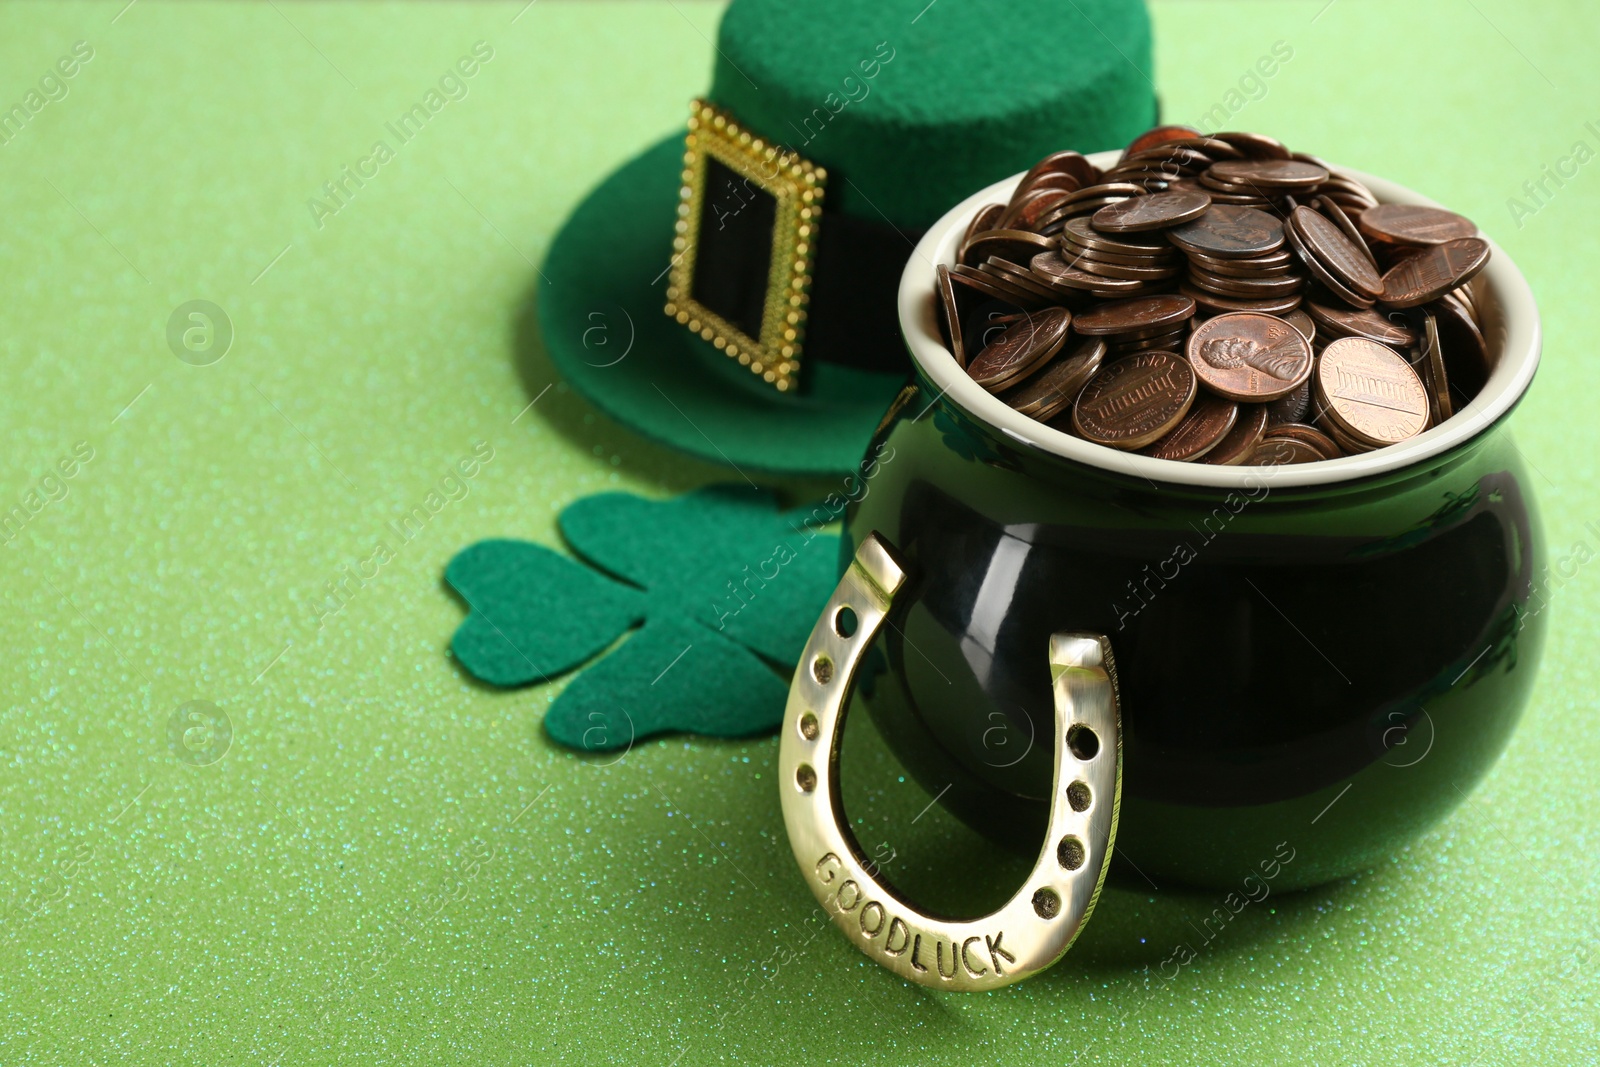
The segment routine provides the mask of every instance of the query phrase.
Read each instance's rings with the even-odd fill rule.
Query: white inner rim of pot
[[[1157,459],[1089,443],[1018,413],[970,379],[942,342],[936,318],[935,264],[954,265],[957,245],[972,217],[986,204],[1006,202],[1023,175],[1018,174],[977,192],[944,215],[918,243],[904,271],[899,288],[899,317],[912,357],[937,389],[969,414],[1022,445],[1071,460],[1152,481],[1232,489],[1265,476],[1276,486],[1324,486],[1398,470],[1462,445],[1503,415],[1527,389],[1539,362],[1541,329],[1537,307],[1525,278],[1510,257],[1491,240],[1491,261],[1470,285],[1480,317],[1492,367],[1485,386],[1473,400],[1444,422],[1398,445],[1340,459],[1275,467],[1210,465]],[[1335,164],[1338,170],[1364,183],[1381,202],[1442,206],[1399,185]],[[1114,151],[1089,156],[1102,169],[1113,164],[1120,154]]]

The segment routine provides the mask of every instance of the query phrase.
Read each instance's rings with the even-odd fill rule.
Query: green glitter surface
[[[1376,870],[1346,883],[1250,905],[1207,945],[1193,928],[1219,900],[1137,881],[1109,887],[1080,946],[1049,975],[988,996],[935,995],[900,983],[817,923],[785,842],[772,776],[776,741],[655,740],[597,758],[557,749],[538,725],[554,687],[502,693],[471,683],[446,653],[463,611],[440,580],[456,550],[490,536],[557,542],[554,515],[576,497],[610,488],[665,495],[730,476],[654,448],[591,413],[528,347],[540,259],[565,212],[610,169],[682,122],[686,100],[706,87],[717,8],[695,4],[205,5],[6,5],[0,12],[0,105],[9,110],[83,39],[94,53],[0,149],[0,276],[3,280],[0,511],[25,508],[23,528],[4,545],[0,718],[0,1063],[1078,1063],[1577,1064],[1600,1056],[1595,711],[1600,525],[1595,419],[1600,162],[1585,162],[1534,214],[1515,220],[1506,201],[1583,143],[1600,150],[1600,24],[1581,3],[1176,2],[1157,6],[1158,81],[1169,120],[1239,104],[1230,123],[1397,180],[1471,215],[1520,261],[1545,311],[1546,365],[1515,421],[1550,533],[1552,637],[1533,704],[1499,767],[1452,816]],[[892,876],[943,864],[1008,873],[897,773],[863,721],[848,735],[851,815]],[[166,336],[172,310],[193,299],[223,307],[235,333],[225,358],[201,367],[174,357]],[[481,41],[494,51],[408,142],[385,131]],[[394,151],[318,228],[306,203],[383,139]],[[595,308],[617,342],[644,308]],[[1246,74],[1281,39],[1294,50],[1269,79]],[[447,479],[481,441],[494,451],[471,479]],[[389,525],[419,505],[427,518],[404,536]],[[1181,941],[1198,950],[1181,968],[1167,962]],[[791,500],[829,487],[783,484]]]

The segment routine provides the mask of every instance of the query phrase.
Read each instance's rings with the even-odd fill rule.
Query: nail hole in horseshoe
[[[1080,781],[1075,781],[1067,787],[1066,795],[1071,808],[1077,812],[1082,812],[1088,809],[1091,803],[1092,796],[1090,788],[1086,782]],[[802,730],[804,730],[804,724],[802,720]]]
[[[834,615],[834,628],[839,637],[847,639],[853,637],[857,631],[859,623],[857,615],[850,606],[846,605],[840,607]]]
[[[1074,836],[1068,836],[1061,839],[1057,851],[1058,860],[1061,866],[1068,870],[1076,870],[1082,866],[1086,858],[1086,851],[1081,841]]]
[[[1081,761],[1087,761],[1093,759],[1100,749],[1098,735],[1088,726],[1081,724],[1076,724],[1069,728],[1067,736],[1067,745],[1072,754]]]
[[[813,661],[812,668],[813,674],[818,683],[825,685],[830,682],[834,674],[834,666],[830,658],[824,655],[820,655]]]
[[[814,741],[819,733],[819,723],[814,713],[808,711],[803,714],[799,721],[799,732],[806,741]]]
[[[1050,887],[1042,887],[1033,896],[1032,902],[1035,912],[1043,919],[1052,919],[1059,914],[1061,906],[1060,896]]]
[[[801,764],[796,770],[796,783],[801,792],[809,794],[814,791],[817,783],[816,772],[809,764]]]

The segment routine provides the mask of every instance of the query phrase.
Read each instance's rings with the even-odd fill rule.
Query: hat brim
[[[908,375],[865,371],[811,358],[798,394],[781,394],[666,315],[663,310],[681,180],[682,134],[662,140],[611,174],[575,209],[551,244],[542,272],[548,283],[539,302],[540,331],[550,359],[569,384],[609,416],[649,438],[711,462],[770,473],[815,475],[850,471],[858,464],[875,428]]]

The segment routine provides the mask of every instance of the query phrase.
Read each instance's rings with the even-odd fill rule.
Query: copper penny
[[[958,248],[957,261],[963,261],[967,247],[973,238],[980,233],[992,229],[1006,209],[1001,204],[989,204],[980,209],[970,221]]]
[[[1231,184],[1241,184],[1264,190],[1301,190],[1315,188],[1330,177],[1327,169],[1314,163],[1293,159],[1250,159],[1252,160],[1219,161],[1206,172],[1219,180]]]
[[[1078,317],[1076,327],[1078,333],[1087,336],[1106,336],[1178,326],[1193,316],[1195,309],[1194,300],[1171,293],[1113,301],[1090,309]]]
[[[1144,267],[1126,266],[1089,258],[1081,258],[1076,263],[1077,268],[1102,277],[1127,280],[1132,279],[1152,282],[1161,281],[1177,277],[1183,273],[1182,268],[1178,266],[1162,267]]]
[[[1089,160],[1077,151],[1065,150],[1050,154],[1035,164],[1025,176],[1021,184],[1025,187],[1031,184],[1032,180],[1047,174],[1058,173],[1069,175],[1082,186],[1094,185],[1099,179],[1099,172]]]
[[[981,278],[992,292],[999,294],[998,299],[1023,311],[1028,311],[1059,304],[1060,300],[1052,293],[1047,295],[1039,292],[1032,286],[1022,284],[1019,279],[1005,275],[991,268],[968,268],[959,266],[952,270],[952,277],[970,281]],[[967,278],[955,271],[972,272]]]
[[[1025,200],[1020,209],[1016,224],[1017,228],[1027,229],[1031,232],[1042,232],[1044,218],[1064,202],[1068,193],[1060,189],[1047,188],[1039,189]]]
[[[1377,261],[1365,239],[1361,234],[1355,223],[1336,201],[1319,196],[1313,199],[1311,206],[1334,223],[1374,270],[1378,269]]]
[[[1230,313],[1257,313],[1271,315],[1281,315],[1298,308],[1302,299],[1301,293],[1297,292],[1281,297],[1254,299],[1224,297],[1184,283],[1179,285],[1178,292],[1193,299],[1199,307],[1215,315]]]
[[[950,268],[950,277],[953,284],[975,291],[990,299],[998,300],[1017,307],[1028,308],[1040,307],[1053,301],[1055,297],[1036,296],[1023,292],[1017,287],[993,275],[963,264],[958,264]]]
[[[1011,325],[1025,320],[1031,312],[1000,310],[1007,306],[991,302],[973,309],[971,320],[964,326],[964,344],[969,354],[979,351]]]
[[[940,263],[936,269],[936,286],[939,300],[941,328],[950,350],[958,365],[965,368],[966,360],[954,288],[948,267]]]
[[[1119,332],[1113,335],[1107,335],[1108,343],[1117,344],[1173,335],[1187,336],[1189,324],[1187,321],[1176,324],[1161,324]]]
[[[1223,440],[1238,419],[1239,404],[1207,394],[1199,394],[1188,412],[1175,428],[1155,443],[1142,450],[1142,454],[1155,458],[1179,461],[1190,461],[1200,457]]]
[[[1093,228],[1089,218],[1072,218],[1063,225],[1061,235],[1063,241],[1070,240],[1086,248],[1133,256],[1174,256],[1178,253],[1160,233],[1142,236],[1136,234],[1112,236],[1101,233]]]
[[[1289,149],[1280,142],[1268,136],[1252,133],[1227,131],[1213,134],[1213,138],[1230,145],[1241,151],[1247,158],[1288,160],[1290,157]]]
[[[1173,227],[1193,220],[1204,214],[1211,205],[1210,196],[1200,192],[1168,191],[1134,198],[1101,208],[1089,220],[1097,231],[1110,233],[1142,232]]]
[[[1380,446],[1354,438],[1339,426],[1336,420],[1324,409],[1316,420],[1316,427],[1322,430],[1333,440],[1344,455],[1357,455],[1374,450]]]
[[[1435,425],[1451,417],[1454,413],[1436,318],[1433,314],[1425,314],[1422,344],[1422,377],[1429,396],[1431,420]]]
[[[1185,258],[1169,245],[1164,251],[1148,251],[1141,253],[1130,253],[1102,247],[1090,247],[1080,242],[1063,229],[1060,235],[1062,257],[1073,265],[1082,260],[1090,260],[1132,267],[1153,268],[1182,268]]]
[[[1353,220],[1359,219],[1360,213],[1379,204],[1377,197],[1363,184],[1337,174],[1317,190],[1318,195],[1335,199]]]
[[[1354,455],[1372,451],[1385,446],[1359,437],[1349,432],[1332,412],[1325,397],[1318,397],[1316,404],[1321,405],[1311,422],[1316,428],[1321,430],[1334,441],[1345,455]]]
[[[1474,396],[1486,382],[1490,369],[1488,348],[1483,335],[1468,307],[1454,298],[1455,294],[1448,294],[1429,308],[1434,312],[1442,343],[1443,353],[1454,395],[1466,398]]]
[[[1364,296],[1375,299],[1384,292],[1384,282],[1375,267],[1335,224],[1309,207],[1298,206],[1290,214],[1289,223],[1296,231],[1305,249],[1344,285]]]
[[[1198,147],[1197,139],[1189,138],[1143,149],[1125,155],[1113,171],[1120,172],[1142,168],[1154,168],[1161,169],[1170,174],[1183,170],[1194,172],[1204,170],[1214,162],[1213,158]]]
[[[1051,307],[1033,313],[1008,326],[973,358],[968,368],[969,375],[981,386],[992,391],[1002,389],[1016,381],[1056,354],[1065,342],[1072,316],[1065,308]]]
[[[1116,340],[1108,343],[1108,358],[1116,358],[1148,350],[1162,349],[1180,353],[1188,335],[1186,330],[1180,329],[1171,333],[1149,338],[1128,341]]]
[[[1202,175],[1199,180],[1200,185],[1211,195],[1215,203],[1233,206],[1247,206],[1259,208],[1270,208],[1271,200],[1261,193],[1244,186],[1231,186],[1219,182],[1207,175]]]
[[[1362,308],[1372,307],[1375,300],[1346,285],[1320,260],[1307,248],[1296,226],[1288,222],[1285,227],[1285,234],[1291,248],[1312,277],[1341,302],[1351,307]]]
[[[1108,289],[1098,287],[1085,290],[1090,296],[1103,300],[1114,300],[1127,298],[1131,296],[1146,293],[1164,291],[1167,287],[1166,283],[1141,281],[1128,288]],[[1120,279],[1105,279],[1103,280],[1121,282],[1126,280]]]
[[[1249,184],[1230,182],[1207,171],[1198,176],[1197,181],[1203,188],[1218,195],[1219,202],[1234,202],[1244,198],[1264,204],[1269,202],[1275,191]]]
[[[1243,462],[1262,438],[1267,424],[1267,406],[1260,404],[1242,404],[1233,429],[1215,446],[1201,458],[1204,463],[1216,465],[1237,465]]]
[[[1459,303],[1477,326],[1481,329],[1482,324],[1475,305],[1475,299],[1471,287],[1463,287],[1444,295],[1441,299],[1446,302],[1454,301]]]
[[[1335,340],[1324,350],[1317,367],[1318,396],[1326,402],[1325,415],[1351,437],[1374,448],[1399,443],[1421,432],[1428,425],[1429,409],[1425,387],[1409,364],[1396,351],[1369,339],[1352,337]]]
[[[1086,439],[1120,449],[1133,450],[1155,442],[1172,430],[1185,417],[1195,398],[1198,386],[1194,373],[1183,359],[1167,351],[1154,351],[1133,355],[1102,368],[1083,390],[1073,410],[1073,424]]]
[[[1403,308],[1419,306],[1459,287],[1476,275],[1488,261],[1491,252],[1487,242],[1477,238],[1458,238],[1431,246],[1409,256],[1390,269],[1383,277],[1384,290],[1380,301],[1391,307]]]
[[[1289,249],[1285,248],[1267,255],[1230,259],[1223,259],[1195,253],[1186,254],[1187,261],[1195,269],[1215,274],[1237,277],[1282,277],[1299,265],[1297,259]]]
[[[970,315],[974,304],[998,301],[1019,312],[1026,309],[1017,304],[1015,297],[999,286],[996,280],[978,270],[957,264],[949,269],[950,280],[957,299],[958,310]],[[970,342],[970,335],[965,342],[965,354],[969,359],[976,349]],[[1036,308],[1046,302],[1041,299],[1027,305]],[[970,324],[961,321],[964,330],[969,328]],[[974,294],[980,299],[976,301],[969,300]]]
[[[1310,408],[1312,384],[1309,378],[1306,382],[1289,393],[1264,405],[1267,411],[1269,427],[1300,422],[1304,420]]]
[[[1294,438],[1284,437],[1264,437],[1243,460],[1241,465],[1254,466],[1276,466],[1319,461],[1329,457],[1308,443]]]
[[[1183,260],[1169,245],[1170,254],[1156,256],[1148,255],[1130,255],[1099,249],[1086,248],[1067,238],[1063,230],[1061,255],[1068,264],[1076,267],[1089,262],[1143,269],[1182,270]]]
[[[1319,192],[1325,192],[1346,193],[1366,201],[1367,206],[1376,205],[1377,201],[1375,196],[1365,185],[1348,175],[1330,171],[1330,177]]]
[[[1309,343],[1315,341],[1316,329],[1314,321],[1304,310],[1296,309],[1282,316],[1286,322],[1293,326]]]
[[[1103,341],[1089,340],[1064,357],[1057,358],[1025,381],[1002,394],[998,397],[1018,412],[1042,422],[1047,421],[1073,403],[1089,380],[1098,372],[1108,351]]]
[[[1219,135],[1202,136],[1171,142],[1153,151],[1183,147],[1192,148],[1216,160],[1232,158],[1246,158],[1250,155],[1230,141],[1222,139]]]
[[[1235,401],[1262,402],[1272,400],[1291,392],[1309,379],[1314,361],[1309,343],[1291,324],[1271,315],[1252,313],[1222,314],[1203,323],[1191,334],[1187,344],[1187,357],[1197,376],[1210,390]]]
[[[1183,250],[1224,258],[1239,258],[1273,252],[1283,246],[1285,240],[1281,221],[1256,208],[1214,204],[1198,219],[1167,231],[1168,239]]]
[[[1013,196],[1014,201],[1025,195],[1029,195],[1047,190],[1068,193],[1077,191],[1083,185],[1075,177],[1061,172],[1050,172],[1031,179],[1025,184],[1020,184]]]
[[[1069,267],[1095,272],[1105,266],[1116,266],[1138,271],[1157,271],[1182,273],[1184,266],[1181,257],[1141,258],[1093,250],[1087,250],[1063,240],[1060,255]]]
[[[1345,209],[1347,213],[1357,215],[1369,207],[1376,205],[1377,201],[1373,198],[1362,198],[1326,184],[1318,189],[1319,196],[1325,196]]]
[[[1039,216],[1036,221],[1036,227],[1042,232],[1049,232],[1060,227],[1064,221],[1077,216],[1091,214],[1103,206],[1133,197],[1144,195],[1145,191],[1142,187],[1129,183],[1102,183],[1077,190],[1069,194],[1056,205]]]
[[[1145,190],[1133,183],[1102,180],[1098,183],[1087,186],[1073,193],[1069,198],[1073,203],[1099,199],[1126,198],[1145,195]]]
[[[1186,140],[1201,136],[1199,131],[1189,127],[1178,125],[1168,125],[1155,127],[1141,134],[1128,144],[1123,155],[1124,159],[1133,154],[1170,142]]]
[[[1000,229],[1014,228],[1032,231],[1037,219],[1050,209],[1060,204],[1069,193],[1059,189],[1044,188],[1031,191],[1014,198],[999,219],[995,228]]]
[[[991,255],[978,269],[994,278],[1003,284],[1009,284],[1039,297],[1053,302],[1056,297],[1055,291],[1035,276],[1026,268]]]
[[[1456,239],[1476,237],[1478,229],[1472,221],[1458,214],[1443,209],[1419,205],[1397,204],[1380,204],[1361,211],[1357,224],[1361,232],[1370,239],[1390,245],[1428,246],[1442,244]]]
[[[1044,251],[1054,249],[1055,243],[1052,239],[1039,234],[1017,229],[990,229],[975,235],[966,244],[960,261],[974,266],[992,255],[1011,261],[1026,264],[1034,256]]]
[[[1192,268],[1187,279],[1190,284],[1221,296],[1257,299],[1287,296],[1300,291],[1304,281],[1299,277],[1291,275],[1252,277],[1218,275]]]
[[[1115,279],[1100,276],[1071,266],[1057,251],[1050,251],[1034,257],[1030,262],[1030,270],[1046,284],[1059,289],[1132,294],[1143,288],[1143,282],[1137,280]]]
[[[1055,228],[1055,224],[1073,217],[1090,216],[1103,207],[1119,203],[1132,198],[1145,195],[1143,187],[1133,186],[1134,192],[1129,194],[1097,195],[1078,198],[1076,194],[1070,195],[1058,205],[1042,215],[1037,224],[1042,232],[1048,232]]]
[[[1194,173],[1195,168],[1186,164],[1185,160],[1169,161],[1151,158],[1127,163],[1107,172],[1106,179],[1137,184],[1152,193],[1170,190],[1177,182],[1193,182],[1186,175]],[[1200,191],[1197,181],[1193,183],[1194,189],[1184,185],[1178,188],[1189,191]],[[1202,165],[1209,165],[1209,158],[1200,157],[1206,161]]]
[[[1196,191],[1205,192],[1197,187],[1191,189],[1186,186],[1178,186],[1183,170],[1152,162],[1118,169],[1106,173],[1107,177],[1137,185],[1147,193],[1152,194],[1167,191]]]
[[[1311,318],[1336,336],[1361,336],[1393,347],[1408,347],[1416,343],[1417,336],[1414,331],[1371,309],[1353,310],[1333,307],[1308,300],[1305,306]]]
[[[1341,453],[1337,444],[1327,435],[1314,427],[1297,422],[1269,426],[1263,439],[1290,438],[1301,442],[1321,453],[1321,458],[1333,459],[1339,457]]]

